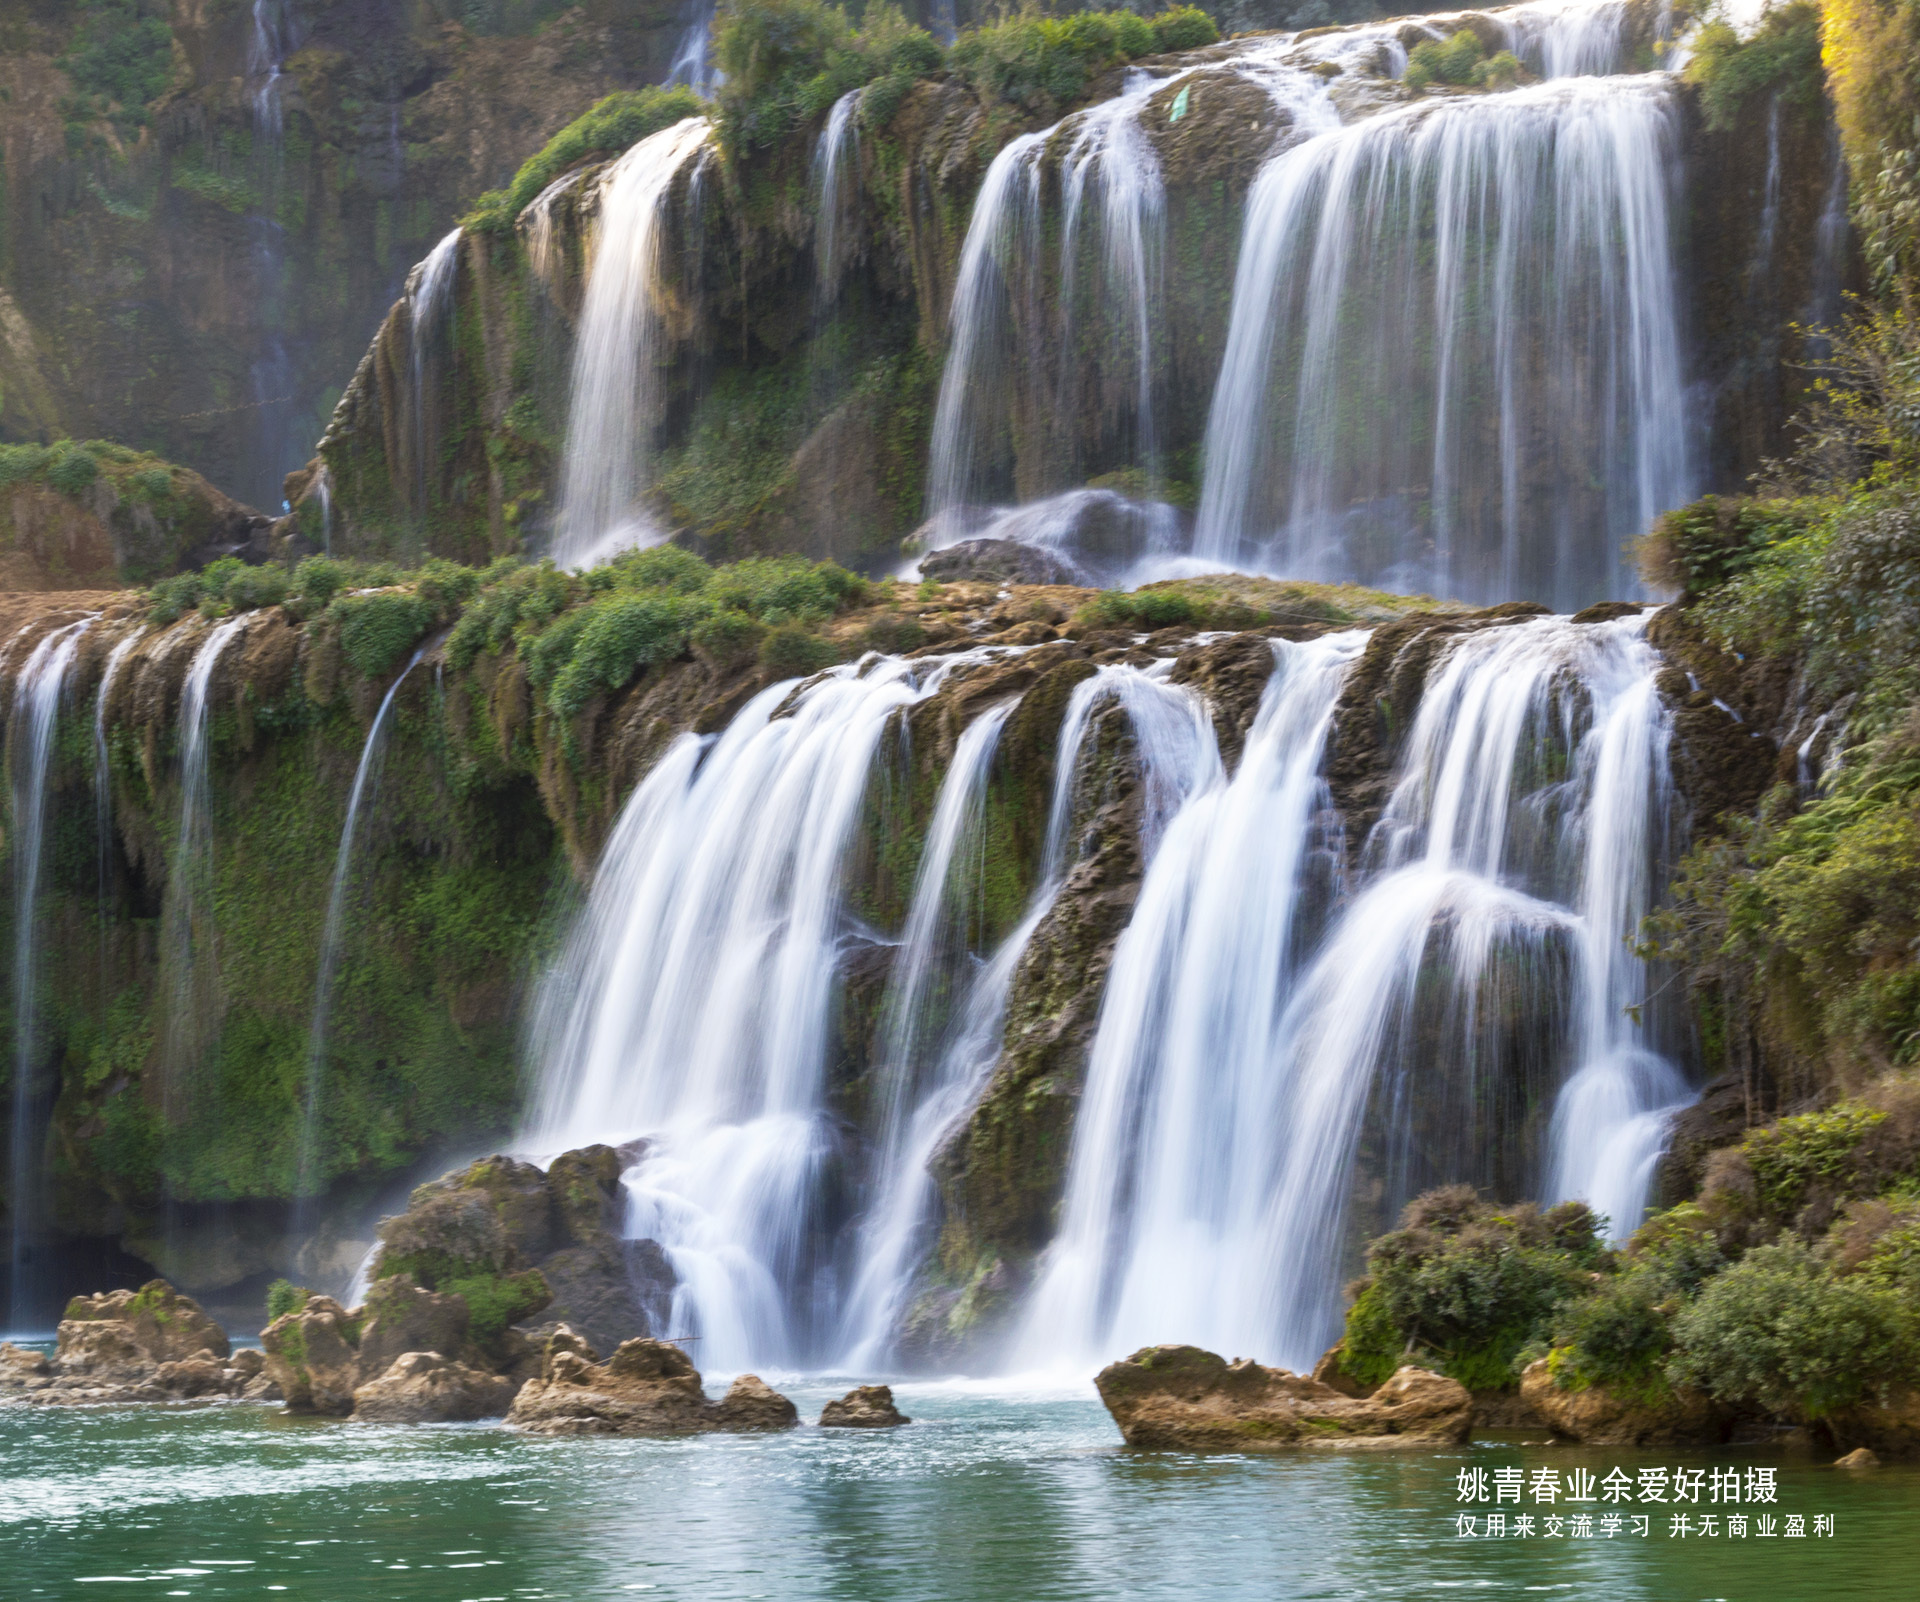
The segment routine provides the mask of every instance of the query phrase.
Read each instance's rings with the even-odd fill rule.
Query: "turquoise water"
[[[897,1432],[796,1431],[788,1435],[659,1441],[539,1439],[490,1425],[397,1428],[284,1418],[276,1409],[240,1405],[61,1411],[0,1408],[0,1597],[283,1597],[345,1602],[519,1602],[523,1599],[831,1599],[835,1602],[1254,1599],[1481,1596],[1676,1599],[1902,1598],[1920,1595],[1920,1471],[1892,1467],[1857,1477],[1802,1457],[1589,1451],[1491,1440],[1439,1453],[1203,1459],[1127,1452],[1091,1392],[1019,1393],[952,1385],[896,1388],[915,1424]],[[1659,1508],[1649,1538],[1463,1539],[1456,1532],[1460,1468],[1610,1468],[1774,1465],[1781,1486],[1774,1513],[1834,1518],[1830,1539],[1673,1538]],[[787,1384],[805,1418],[845,1387]],[[1546,1514],[1530,1500],[1506,1513]]]

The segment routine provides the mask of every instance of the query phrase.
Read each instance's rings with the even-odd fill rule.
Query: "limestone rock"
[[[361,1382],[358,1345],[360,1331],[354,1319],[330,1296],[310,1296],[303,1306],[274,1320],[261,1334],[267,1376],[280,1388],[290,1411],[344,1416],[353,1410],[354,1392]]]
[[[0,1394],[42,1390],[55,1383],[51,1364],[44,1354],[18,1347],[10,1343],[0,1343]]]
[[[233,1383],[227,1366],[209,1351],[203,1351],[188,1358],[175,1360],[159,1365],[153,1383],[174,1395],[186,1398],[228,1394]]]
[[[1189,1345],[1147,1347],[1101,1371],[1094,1382],[1128,1445],[1150,1449],[1247,1452],[1313,1447],[1334,1448],[1395,1447],[1459,1442],[1466,1438],[1472,1418],[1472,1397],[1457,1382],[1415,1367],[1404,1367],[1366,1398],[1350,1398],[1312,1379],[1243,1359],[1231,1362]]]
[[[519,1387],[512,1380],[467,1366],[435,1351],[412,1351],[401,1354],[381,1376],[358,1387],[353,1396],[353,1416],[361,1421],[398,1423],[449,1422],[498,1417],[506,1413]]]
[[[1836,1451],[1852,1453],[1862,1449],[1874,1457],[1920,1458],[1920,1392],[1903,1388],[1891,1392],[1879,1404],[1866,1404],[1839,1411],[1822,1421],[1824,1432]]]
[[[89,1345],[85,1327],[103,1324],[125,1325],[125,1334],[152,1365],[188,1358],[204,1350],[223,1360],[232,1350],[225,1332],[193,1299],[178,1292],[164,1280],[155,1279],[136,1291],[121,1290],[74,1298],[69,1304],[61,1324],[61,1362],[72,1340],[76,1354]]]
[[[1852,1470],[1867,1469],[1879,1467],[1881,1460],[1870,1448],[1858,1447],[1837,1460],[1833,1466]]]
[[[1084,583],[1084,575],[1070,562],[1043,548],[1009,539],[981,538],[963,541],[926,554],[921,563],[922,576],[944,582],[991,582],[1045,585]]]
[[[857,1428],[888,1428],[906,1424],[912,1421],[895,1407],[890,1386],[860,1386],[841,1398],[827,1403],[822,1412],[819,1422],[822,1427]]]
[[[451,1356],[459,1354],[467,1339],[471,1313],[463,1296],[421,1290],[408,1275],[396,1275],[378,1281],[368,1290],[358,1348],[358,1374],[367,1381],[383,1376],[403,1353],[435,1352]]]
[[[740,1376],[721,1403],[708,1399],[692,1361],[677,1345],[645,1339],[627,1340],[604,1365],[593,1361],[570,1330],[564,1342],[558,1335],[551,1341],[541,1377],[526,1384],[515,1399],[507,1421],[535,1433],[562,1435],[602,1434],[673,1435],[712,1431],[782,1429],[798,1422],[793,1404],[752,1375]]]
[[[1369,1388],[1346,1372],[1343,1365],[1345,1350],[1344,1341],[1337,1342],[1324,1353],[1313,1368],[1311,1379],[1349,1397],[1360,1398],[1369,1394]]]
[[[1553,1380],[1546,1358],[1532,1363],[1521,1377],[1521,1397],[1556,1434],[1587,1444],[1625,1446],[1716,1444],[1727,1438],[1732,1419],[1702,1393],[1665,1388],[1655,1400],[1628,1399],[1595,1385],[1579,1390],[1563,1390]]]

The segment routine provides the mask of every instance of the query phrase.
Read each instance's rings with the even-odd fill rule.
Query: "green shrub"
[[[1697,1297],[1674,1320],[1676,1351],[1666,1366],[1670,1383],[1704,1391],[1724,1403],[1814,1420],[1920,1377],[1920,1335],[1913,1307],[1901,1297],[1860,1278],[1837,1279],[1829,1275],[1804,1244],[1793,1240],[1751,1251],[1739,1263],[1708,1280]]]
[[[544,1277],[536,1268],[509,1275],[489,1274],[450,1278],[434,1287],[443,1293],[459,1294],[466,1302],[470,1313],[469,1336],[484,1346],[496,1340],[509,1326],[531,1317],[549,1305],[553,1297]]]
[[[714,569],[699,556],[681,547],[666,543],[624,553],[584,576],[588,587],[593,590],[656,588],[683,594],[695,594],[704,589],[712,578]]]
[[[985,99],[998,100],[1038,113],[1081,98],[1096,73],[1162,48],[1153,25],[1130,11],[1082,12],[1060,19],[1027,10],[960,35],[949,54],[951,69]]]
[[[1685,76],[1697,89],[1708,128],[1725,132],[1736,124],[1742,107],[1752,95],[1771,90],[1787,105],[1817,105],[1824,92],[1820,60],[1821,10],[1809,0],[1796,1],[1766,10],[1752,38],[1745,41],[1724,21],[1710,21],[1697,32]]]
[[[345,586],[347,575],[343,564],[325,556],[312,556],[301,561],[293,571],[292,592],[296,614],[304,618],[322,613]]]
[[[1161,12],[1150,20],[1158,52],[1171,53],[1198,49],[1219,42],[1220,33],[1212,18],[1204,11],[1192,5],[1177,5]]]
[[[1512,1387],[1514,1362],[1523,1347],[1544,1337],[1558,1308],[1588,1291],[1594,1269],[1608,1259],[1589,1208],[1570,1202],[1543,1212],[1529,1204],[1502,1210],[1478,1200],[1470,1187],[1455,1186],[1428,1193],[1407,1205],[1400,1230],[1375,1239],[1368,1248],[1367,1275],[1348,1317],[1346,1367],[1357,1379],[1378,1384],[1401,1360],[1399,1354],[1412,1351],[1472,1389]]]
[[[78,443],[60,440],[52,449],[45,468],[45,477],[50,486],[68,496],[77,496],[93,484],[99,473],[98,461]]]
[[[28,481],[42,471],[50,455],[46,447],[33,444],[0,445],[0,489]]]
[[[564,666],[554,674],[548,694],[552,704],[565,718],[575,716],[594,694],[623,687],[639,669],[671,660],[684,650],[694,611],[684,599],[670,595],[636,594],[618,595],[595,604]]]
[[[1566,1390],[1597,1384],[1625,1393],[1659,1388],[1663,1382],[1663,1367],[1674,1345],[1670,1321],[1674,1306],[1658,1275],[1644,1269],[1606,1277],[1591,1293],[1563,1305],[1552,1320],[1551,1336],[1555,1349],[1550,1366],[1556,1383]]]
[[[926,640],[925,631],[916,618],[888,614],[878,618],[865,630],[863,643],[870,649],[891,655],[903,654],[919,648]]]
[[[68,115],[106,116],[126,128],[145,124],[148,105],[166,91],[172,75],[172,37],[165,0],[84,0],[68,53],[59,62],[76,91],[76,103],[67,106]]]
[[[1504,50],[1474,65],[1471,80],[1475,86],[1492,89],[1511,87],[1519,81],[1523,71],[1522,64],[1513,53]]]
[[[1090,626],[1135,628],[1150,631],[1182,624],[1199,622],[1204,615],[1204,608],[1180,590],[1156,587],[1133,592],[1105,591],[1080,609],[1077,620]]]
[[[157,625],[165,626],[174,622],[187,611],[197,606],[201,596],[201,576],[197,573],[184,573],[161,580],[149,592],[149,620]]]
[[[1844,1191],[1857,1187],[1861,1181],[1861,1145],[1869,1131],[1886,1120],[1886,1114],[1860,1107],[1843,1105],[1827,1111],[1785,1118],[1750,1133],[1741,1147],[1753,1171],[1762,1204],[1772,1215],[1790,1217],[1797,1211],[1813,1187]]]
[[[811,676],[834,664],[836,654],[830,644],[794,622],[774,628],[760,645],[759,660],[762,668],[775,679],[802,678]]]
[[[748,612],[773,625],[791,621],[818,622],[832,616],[842,604],[862,598],[866,592],[865,581],[832,563],[814,563],[796,555],[746,559],[716,570],[706,593],[715,605]]]
[[[1471,85],[1486,53],[1475,33],[1463,29],[1444,41],[1428,40],[1414,47],[1402,80],[1410,88],[1421,90],[1436,82],[1456,86]]]
[[[715,672],[730,672],[755,660],[761,645],[768,633],[767,627],[756,619],[738,611],[722,611],[711,616],[691,630],[689,642],[696,655]]]
[[[507,188],[480,195],[462,225],[471,230],[505,232],[538,194],[565,171],[590,156],[616,154],[674,123],[706,113],[706,103],[692,90],[681,84],[617,92],[604,98],[553,137],[542,150],[524,162]]]
[[[350,665],[365,678],[379,678],[389,674],[435,623],[432,608],[414,594],[386,589],[373,594],[344,596],[333,603],[327,613],[338,627],[342,654]]]
[[[266,1313],[269,1322],[302,1308],[308,1300],[309,1292],[302,1288],[295,1286],[284,1277],[271,1282],[266,1294]]]

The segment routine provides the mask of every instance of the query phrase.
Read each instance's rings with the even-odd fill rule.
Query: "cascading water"
[[[104,665],[93,713],[94,791],[96,819],[97,890],[100,906],[108,906],[113,855],[113,803],[111,779],[111,755],[107,729],[112,694],[126,660],[147,632],[142,628],[133,628],[112,646]],[[101,974],[107,973],[107,954],[110,924],[105,916],[100,919]]]
[[[837,297],[848,251],[848,236],[853,218],[848,215],[858,197],[856,166],[859,147],[859,132],[856,114],[863,89],[845,92],[835,102],[815,146],[812,169],[816,222],[814,246],[816,323]]]
[[[170,978],[164,1042],[165,1070],[163,1089],[169,1112],[208,1043],[217,960],[212,891],[213,851],[208,742],[208,700],[212,675],[224,650],[246,627],[252,614],[242,613],[217,623],[198,644],[182,687],[178,717],[181,798],[179,820],[162,920],[162,959]]]
[[[428,509],[430,478],[428,449],[435,432],[430,415],[430,397],[438,388],[430,382],[430,370],[452,300],[452,290],[457,271],[462,230],[457,227],[439,241],[434,248],[410,273],[404,289],[408,307],[411,418],[416,516],[423,519]]]
[[[1571,606],[1633,588],[1624,542],[1694,492],[1670,221],[1677,164],[1678,102],[1665,74],[1610,78],[1566,77],[1486,96],[1424,99],[1313,133],[1268,162],[1249,196],[1225,356],[1214,392],[1194,555],[1305,578],[1351,579],[1488,601],[1525,594]],[[1576,37],[1544,29],[1537,49],[1545,65],[1587,72],[1596,53],[1586,15],[1572,14]]]
[[[1363,888],[1316,940],[1341,855],[1318,770],[1329,717],[1359,636],[1284,648],[1235,778],[1199,789],[1172,822],[1115,956],[1077,1130],[1062,1224],[1029,1314],[1027,1357],[1088,1361],[1150,1341],[1181,1339],[1307,1367],[1337,1331],[1350,1198],[1364,1151],[1382,1225],[1400,1200],[1434,1182],[1479,1177],[1503,1193],[1583,1198],[1610,1217],[1616,1240],[1639,1222],[1668,1118],[1687,1093],[1676,1068],[1655,1049],[1643,966],[1628,944],[1651,903],[1669,812],[1666,717],[1653,687],[1658,660],[1637,617],[1591,625],[1546,617],[1463,635],[1429,679],[1388,807],[1366,846]],[[1553,1105],[1549,1129],[1528,1128],[1531,1105]]]
[[[1234,778],[1226,779],[1210,730],[1194,744],[1195,769],[1144,880],[1136,910],[1115,951],[1077,1124],[1061,1229],[1031,1307],[1029,1355],[1042,1361],[1108,1341],[1163,1339],[1171,1313],[1181,1338],[1246,1351],[1266,1226],[1266,1189],[1286,1134],[1273,1103],[1284,1046],[1279,1036],[1289,980],[1301,956],[1303,911],[1324,907],[1329,862],[1322,750],[1334,703],[1362,636],[1338,635],[1304,645],[1275,642],[1276,665]]]
[[[548,1153],[587,1141],[629,1141],[629,1235],[659,1241],[675,1271],[674,1325],[699,1331],[706,1360],[720,1369],[817,1355],[831,1319],[827,1175],[835,1141],[822,1098],[834,956],[842,935],[843,863],[883,729],[896,711],[933,693],[955,666],[993,658],[981,653],[916,661],[889,658],[832,670],[796,693],[790,682],[760,692],[715,741],[682,735],[633,794],[605,848],[585,913],[539,1000],[533,1044],[540,1077],[525,1143]]]
[[[336,855],[321,942],[307,1052],[307,1072],[297,1150],[294,1198],[302,1208],[325,1189],[325,1176],[318,1172],[319,1133],[323,1115],[326,1037],[343,940],[348,888],[361,815],[377,797],[390,713],[399,690],[424,654],[424,647],[416,651],[381,700],[357,764]],[[299,1234],[304,1217],[296,1222],[295,1234]]]
[[[692,0],[691,13],[665,80],[669,84],[686,84],[702,95],[709,95],[718,84],[719,75],[712,66],[710,58],[711,33],[717,7],[716,0]]]
[[[94,619],[86,618],[54,629],[37,642],[16,679],[8,748],[12,771],[11,848],[14,904],[13,1009],[14,1038],[10,1132],[9,1261],[10,1323],[22,1328],[33,1308],[32,1246],[42,1224],[39,1152],[41,1077],[38,1055],[38,898],[44,855],[48,782],[52,763],[54,735],[66,679],[82,637]]]
[[[629,546],[654,543],[660,538],[644,503],[649,486],[650,436],[656,422],[663,322],[656,304],[663,218],[674,175],[708,140],[712,127],[704,118],[689,118],[640,141],[615,162],[599,185],[599,220],[577,332],[566,439],[560,471],[560,505],[551,553],[558,565],[583,568]]]
[[[1069,489],[1088,469],[1069,423],[1090,409],[1101,418],[1102,455],[1158,477],[1156,328],[1160,322],[1165,223],[1160,165],[1138,121],[1148,98],[1175,79],[1134,71],[1122,95],[1073,114],[1052,128],[1015,139],[997,154],[982,183],[964,241],[950,316],[951,344],[938,397],[932,439],[927,510],[938,521],[935,546],[975,534],[985,502],[1007,499],[1017,490]],[[1057,257],[1047,257],[1041,198],[1050,164],[1057,164],[1062,210]],[[1047,482],[1014,485],[1014,434],[1047,440],[1045,469],[1025,468],[1022,476]],[[1042,283],[1051,271],[1059,286],[1051,329]],[[1089,212],[1098,227],[1097,249],[1087,249]]]
[[[281,476],[305,457],[300,422],[292,405],[295,382],[293,356],[286,339],[287,232],[278,215],[285,175],[284,61],[294,40],[284,0],[253,0],[246,70],[253,140],[252,173],[255,204],[247,219],[254,269],[259,343],[250,371],[256,437],[255,460],[260,477],[246,487],[249,498],[268,508],[281,502]]]

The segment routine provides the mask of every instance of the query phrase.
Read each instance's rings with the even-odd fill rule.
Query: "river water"
[[[825,1431],[665,1440],[532,1438],[496,1425],[385,1427],[299,1419],[253,1405],[52,1411],[0,1408],[0,1593],[9,1598],[268,1597],[369,1602],[519,1602],[523,1599],[833,1599],[838,1602],[1036,1602],[1040,1599],[1257,1599],[1556,1595],[1611,1602],[1911,1597],[1920,1562],[1920,1470],[1890,1467],[1857,1477],[1810,1456],[1639,1452],[1555,1447],[1510,1434],[1439,1452],[1210,1458],[1128,1452],[1089,1388],[1024,1390],[967,1383],[898,1386],[911,1426],[891,1432]],[[1650,1515],[1648,1537],[1461,1538],[1457,1487],[1460,1468],[1623,1467],[1775,1466],[1778,1502],[1735,1511],[1834,1518],[1829,1538],[1671,1536],[1672,1507],[1621,1508]],[[807,1420],[846,1385],[786,1384]],[[1529,1498],[1506,1514],[1548,1515]]]

